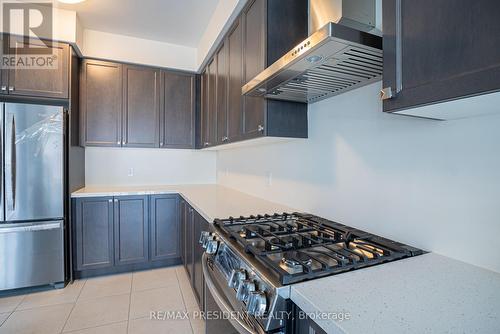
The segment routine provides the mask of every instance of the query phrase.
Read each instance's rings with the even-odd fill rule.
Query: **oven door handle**
[[[208,267],[208,257],[205,252],[202,257],[202,266],[205,282],[216,303],[223,312],[234,313],[235,311],[225,299],[222,295],[218,290],[212,278],[210,271]],[[231,317],[231,316],[227,319],[240,334],[249,334],[262,333],[262,331],[257,331],[257,329],[251,327],[247,324],[241,321],[240,317]]]

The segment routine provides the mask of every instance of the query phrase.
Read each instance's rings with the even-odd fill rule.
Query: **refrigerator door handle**
[[[61,223],[59,222],[53,222],[55,223],[31,224],[9,224],[8,226],[0,227],[0,234],[20,232],[31,232],[51,230],[57,229],[61,228]]]
[[[16,134],[15,115],[13,115],[12,120],[11,142],[11,176],[12,198],[12,209],[15,210],[16,202]]]
[[[4,112],[4,103],[0,103],[0,221],[1,221],[5,219],[4,214],[4,200],[3,196],[4,190],[3,192],[4,180],[4,165],[3,138],[3,134],[4,128],[3,124]]]

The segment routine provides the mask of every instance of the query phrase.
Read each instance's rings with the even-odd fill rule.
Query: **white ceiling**
[[[84,28],[106,32],[171,43],[192,47],[197,47],[200,40],[206,28],[219,0],[87,0],[82,3],[76,4],[63,4],[55,1],[57,7],[76,11]]]

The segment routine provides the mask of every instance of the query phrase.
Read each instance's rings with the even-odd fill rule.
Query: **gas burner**
[[[310,267],[312,263],[312,259],[306,254],[301,252],[285,252],[281,261],[281,263],[287,267],[294,269],[298,267],[302,268],[302,266],[305,266]]]
[[[291,236],[285,236],[281,237],[274,237],[268,240],[268,241],[265,246],[266,250],[270,251],[279,250],[283,250],[296,249],[299,244],[298,240],[295,238]]]

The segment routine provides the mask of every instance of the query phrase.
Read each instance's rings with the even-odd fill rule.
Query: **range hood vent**
[[[374,1],[350,0],[339,1],[325,0],[310,0],[310,6],[321,4],[325,8],[325,4],[351,2],[365,5],[356,7],[343,5],[351,13],[356,12],[360,16],[366,19],[362,22],[352,20],[353,14],[348,18],[338,13],[338,8],[343,6],[329,6],[335,9],[330,16],[324,15],[324,19],[334,19],[342,24],[329,22],[298,45],[242,87],[242,95],[264,97],[272,99],[309,103],[313,103],[371,83],[381,79],[383,67],[382,48],[382,37],[365,32],[372,29],[375,13]],[[310,17],[310,26],[314,27],[319,22],[316,14],[315,17]],[[366,14],[367,8],[370,14],[373,8],[373,13],[369,15],[360,15],[355,10],[363,10],[362,14]],[[318,12],[317,8],[310,8],[310,14]]]

